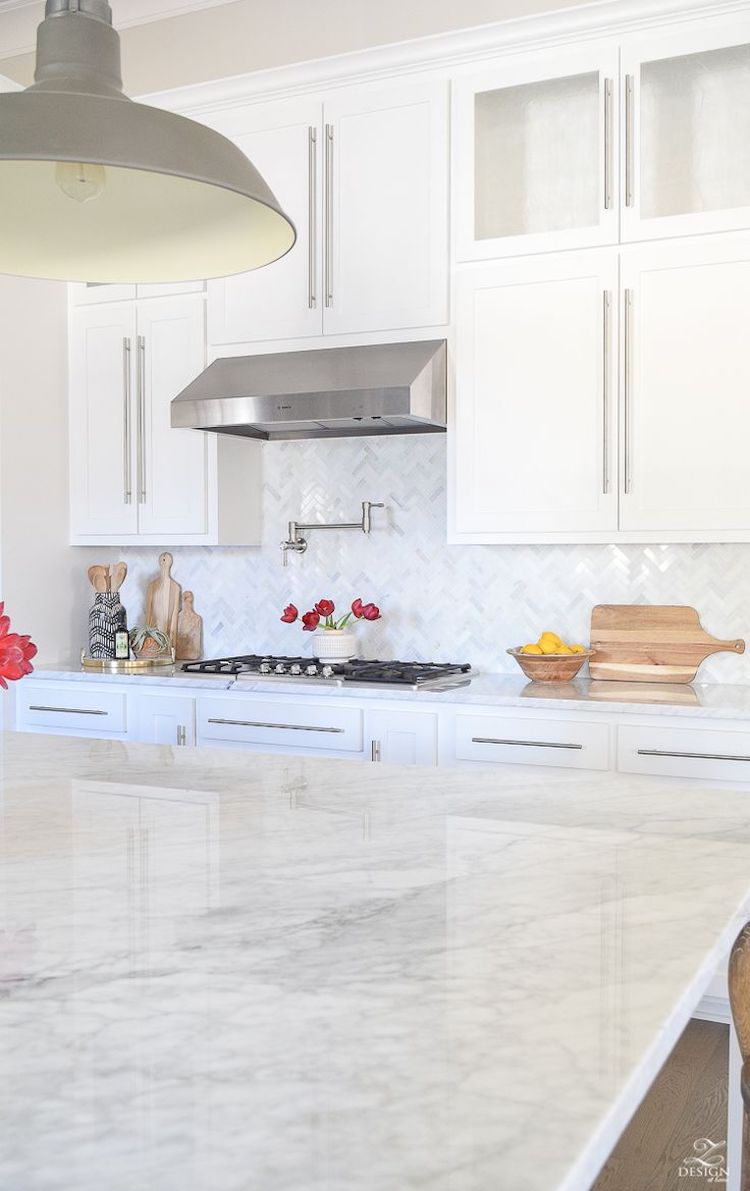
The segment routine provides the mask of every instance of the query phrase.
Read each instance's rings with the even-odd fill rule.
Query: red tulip
[[[369,603],[363,606],[362,614],[363,618],[369,621],[374,621],[381,618],[381,614],[378,606],[377,606],[372,603]]]
[[[314,606],[314,611],[318,613],[320,617],[324,618],[332,615],[335,609],[335,605],[331,600],[325,599],[320,599]]]
[[[364,606],[361,599],[358,598],[353,601],[351,608],[352,612],[356,618],[360,619],[365,615],[363,610]]]
[[[7,689],[7,680],[15,681],[32,672],[33,668],[30,661],[37,653],[37,648],[31,641],[29,636],[22,636],[16,633],[9,633],[10,623],[9,617],[4,614],[4,603],[0,602],[0,687]]]
[[[296,605],[290,604],[285,607],[284,611],[280,619],[282,622],[290,624],[295,622],[299,615]]]
[[[302,617],[303,627],[303,631],[313,631],[317,629],[320,621],[320,616],[318,612],[313,610],[305,613]]]

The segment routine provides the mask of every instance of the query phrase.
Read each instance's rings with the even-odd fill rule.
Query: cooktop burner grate
[[[470,664],[368,660],[355,660],[342,664],[320,662],[310,657],[299,657],[251,654],[184,663],[181,669],[189,673],[211,675],[258,675],[265,678],[292,677],[305,680],[330,679],[346,682],[414,686],[423,685],[470,673]]]

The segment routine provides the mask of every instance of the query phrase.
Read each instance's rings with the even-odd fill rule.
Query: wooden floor
[[[707,1137],[717,1144],[726,1140],[727,1086],[729,1027],[718,1023],[691,1021],[594,1185],[591,1191],[690,1191],[708,1184],[705,1178],[685,1176],[684,1160],[695,1154],[694,1143]],[[709,1184],[720,1191],[723,1182]]]

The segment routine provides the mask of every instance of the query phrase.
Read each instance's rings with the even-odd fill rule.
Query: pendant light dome
[[[0,94],[0,272],[58,280],[109,283],[161,283],[204,279],[244,272],[276,260],[290,250],[296,238],[294,226],[255,167],[233,143],[219,133],[182,116],[131,101],[122,91],[119,39],[107,0],[47,0],[45,18],[38,30],[35,82],[23,92]]]

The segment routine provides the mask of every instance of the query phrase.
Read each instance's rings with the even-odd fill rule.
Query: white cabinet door
[[[730,20],[699,21],[625,39],[622,50],[624,134],[623,143],[624,201],[623,216],[623,239],[632,240],[735,229],[750,226],[750,14],[742,13]]]
[[[618,50],[613,42],[594,44],[551,54],[520,54],[502,59],[478,75],[457,78],[454,87],[454,191],[456,252],[459,260],[474,260],[539,251],[618,242],[617,111]]]
[[[155,692],[144,692],[140,690],[129,696],[134,706],[130,721],[134,723],[134,738],[142,742],[175,745],[195,745],[195,700],[187,695],[172,696]]]
[[[748,482],[748,443],[750,439],[750,355],[747,349],[747,323],[750,306],[750,234],[659,243],[624,251],[621,264],[624,302],[623,494],[621,500],[621,529],[682,534],[689,540],[747,540],[750,523],[750,486]]]
[[[448,316],[448,84],[444,81],[419,81],[374,90],[364,87],[347,89],[325,99],[325,149],[324,332],[331,333],[395,330],[446,323]]]
[[[135,482],[135,428],[133,424],[133,363],[136,352],[136,326],[135,309],[132,303],[110,303],[72,309],[70,320],[69,365],[71,527],[72,535],[131,534],[137,531],[138,509]]]
[[[288,255],[267,267],[208,283],[208,335],[211,346],[318,335],[322,332],[321,256],[322,162],[322,103],[316,99],[304,99],[252,105],[214,116],[209,122],[236,143],[260,171],[297,229],[297,241]]]
[[[458,276],[457,297],[456,388],[453,415],[455,453],[452,470],[453,539],[487,541],[563,541],[575,533],[612,532],[617,525],[616,424],[617,258],[614,252],[551,255],[468,268]]]
[[[173,429],[171,425],[171,400],[205,368],[205,314],[203,297],[197,294],[139,302],[137,319],[138,391],[138,526],[140,534],[158,534],[173,541],[181,535],[205,534],[208,527],[208,442],[205,433],[188,429]]]
[[[365,751],[372,761],[410,765],[437,765],[437,717],[434,713],[416,712],[406,710],[391,711],[367,708],[365,714]]]

